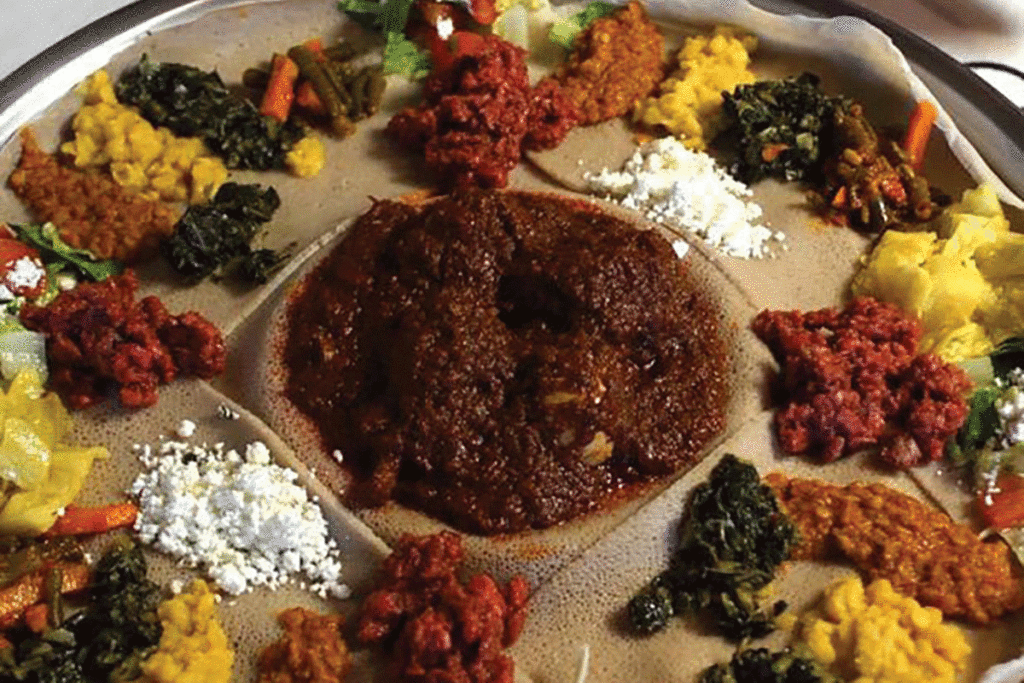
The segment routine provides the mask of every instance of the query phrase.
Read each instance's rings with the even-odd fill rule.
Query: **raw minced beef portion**
[[[963,371],[932,354],[916,354],[922,328],[896,306],[865,297],[857,297],[841,311],[834,307],[806,313],[763,310],[752,323],[753,331],[767,344],[781,366],[788,403],[776,414],[777,433],[783,450],[791,454],[808,453],[828,462],[869,447],[881,445],[880,459],[891,466],[905,468],[942,459],[947,438],[955,435],[969,412],[965,397],[972,384]]]
[[[459,579],[464,553],[461,536],[448,530],[433,535],[420,537],[405,534],[399,539],[394,552],[385,559],[374,591],[367,596],[359,610],[357,637],[360,642],[385,644],[390,647],[389,668],[390,679],[405,683],[449,682],[454,683],[511,683],[515,680],[513,659],[504,651],[516,642],[525,624],[529,586],[521,575],[515,575],[503,586],[487,573],[474,574],[465,584]]]

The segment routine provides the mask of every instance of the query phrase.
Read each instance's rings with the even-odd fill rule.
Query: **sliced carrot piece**
[[[273,58],[270,78],[262,99],[259,110],[262,115],[269,116],[282,123],[287,120],[294,98],[294,87],[299,75],[299,68],[287,55],[275,54]]]
[[[103,533],[120,528],[125,528],[133,526],[138,514],[138,508],[133,502],[123,502],[103,506],[91,507],[68,506],[52,527],[46,532],[45,536],[59,536]]]
[[[917,103],[909,118],[903,146],[908,158],[909,165],[915,170],[919,170],[923,164],[928,141],[938,113],[937,108],[930,101],[922,100]]]

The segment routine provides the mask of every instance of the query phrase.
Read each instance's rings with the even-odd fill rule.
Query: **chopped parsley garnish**
[[[418,80],[427,76],[430,72],[432,64],[429,55],[400,32],[388,32],[383,54],[382,63],[385,73],[392,73],[402,75],[412,80]]]

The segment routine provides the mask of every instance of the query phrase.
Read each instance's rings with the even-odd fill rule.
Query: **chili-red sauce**
[[[288,373],[286,395],[316,424],[328,452],[339,449],[356,482],[346,493],[353,503],[376,505],[393,498],[471,532],[494,534],[549,527],[597,509],[627,492],[696,464],[704,447],[725,425],[728,361],[715,309],[691,281],[669,243],[655,231],[643,231],[584,202],[544,195],[471,190],[416,207],[379,201],[305,281],[292,302],[283,354]]]

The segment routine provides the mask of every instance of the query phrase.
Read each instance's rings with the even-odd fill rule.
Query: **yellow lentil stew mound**
[[[959,673],[965,670],[971,650],[962,632],[953,625],[943,624],[941,611],[933,607],[924,607],[912,598],[899,595],[886,579],[877,579],[865,588],[858,576],[851,576],[837,582],[827,589],[820,611],[806,616],[798,634],[815,658],[846,680],[862,683],[955,683]]]
[[[677,137],[689,148],[702,151],[722,129],[722,91],[732,91],[737,85],[753,83],[757,78],[748,68],[751,53],[757,48],[757,38],[728,26],[720,25],[709,35],[700,35],[687,38],[677,55],[679,66],[658,88],[658,93],[640,103],[633,114],[636,120],[650,127],[662,127]]]
[[[336,683],[344,680],[351,666],[351,657],[340,632],[342,617],[338,615],[324,615],[299,607],[294,607],[285,610],[278,615],[278,622],[286,632],[281,639],[263,649],[258,656],[259,683]]]
[[[222,161],[207,150],[202,140],[196,137],[180,138],[164,127],[155,128],[135,110],[118,102],[107,72],[99,70],[87,78],[79,88],[84,103],[73,119],[74,139],[61,145],[61,151],[72,158],[76,167],[82,169],[108,169],[118,184],[146,199],[174,202],[185,201],[194,204],[208,201],[227,177],[227,170]]]
[[[567,97],[577,104],[581,112],[581,125],[593,124],[629,113],[641,100],[652,92],[664,74],[664,37],[639,3],[634,0],[610,15],[596,20],[576,38],[573,51],[568,60],[557,69],[555,75]]]
[[[147,200],[125,189],[104,174],[63,167],[53,156],[42,151],[29,128],[22,131],[22,155],[18,166],[8,179],[8,184],[15,193],[31,210],[37,220],[54,223],[64,241],[71,246],[88,250],[101,259],[114,259],[130,263],[142,261],[156,254],[161,240],[172,234],[178,211],[167,203]]]
[[[204,581],[196,579],[186,591],[160,604],[157,610],[163,629],[157,650],[141,664],[143,675],[136,683],[229,683],[235,656],[228,643],[225,633],[217,618],[215,596]]]
[[[979,624],[987,623],[1024,605],[1024,586],[1010,548],[1002,542],[982,542],[969,527],[954,523],[946,514],[912,497],[881,484],[855,483],[845,486],[809,479],[789,478],[780,473],[771,473],[764,479],[776,492],[787,515],[799,527],[801,542],[792,553],[792,559],[819,560],[848,559],[869,579],[887,579],[898,592],[913,597],[924,605],[938,607],[946,616],[962,617]]]

